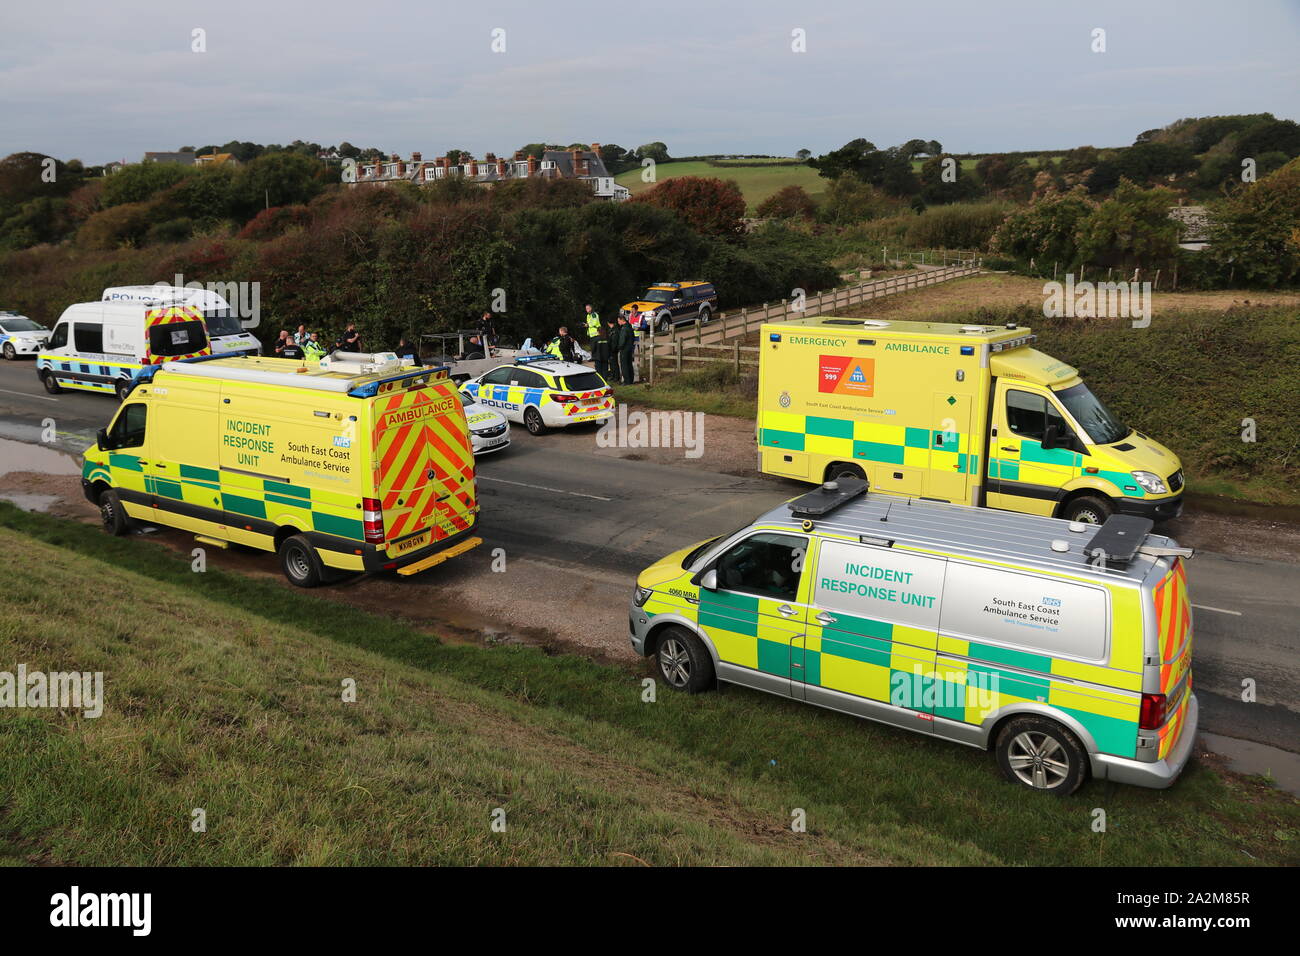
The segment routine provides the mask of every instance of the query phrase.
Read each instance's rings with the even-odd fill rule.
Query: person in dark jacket
[[[606,380],[611,384],[619,384],[621,381],[619,365],[619,358],[618,347],[620,339],[620,330],[616,318],[610,318],[606,325],[606,338],[609,344],[609,374]]]
[[[576,352],[577,342],[569,333],[567,327],[560,327],[558,336],[560,352],[564,361],[569,362],[576,362]]]
[[[418,355],[416,347],[403,335],[399,340],[399,344],[395,350],[395,354],[400,358],[412,360],[418,364]]]
[[[619,335],[616,351],[622,384],[631,385],[635,380],[634,363],[633,359],[636,342],[636,334],[626,317],[620,316],[618,330]]]
[[[610,380],[610,372],[611,346],[607,329],[602,324],[597,330],[595,337],[591,341],[591,347],[595,371],[608,381]]]
[[[352,352],[362,352],[360,336],[356,329],[355,323],[348,323],[344,332],[336,344],[336,349],[341,351]]]

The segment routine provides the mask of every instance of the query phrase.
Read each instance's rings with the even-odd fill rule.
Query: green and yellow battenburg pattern
[[[975,475],[979,474],[980,456],[970,453],[970,435],[959,432],[875,423],[851,419],[766,411],[759,437],[759,446],[823,455],[842,461],[854,460],[926,469],[940,469]],[[936,447],[936,439],[941,441],[941,447]]]

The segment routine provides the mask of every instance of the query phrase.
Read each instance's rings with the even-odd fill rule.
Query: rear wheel
[[[656,653],[656,660],[659,676],[675,689],[694,694],[710,689],[714,682],[714,670],[712,660],[702,641],[682,627],[671,627],[659,643]]]
[[[837,481],[846,478],[852,478],[866,480],[865,473],[861,467],[855,464],[842,462],[835,462],[827,466],[825,480],[829,481],[833,480]]]
[[[541,435],[546,433],[548,429],[544,422],[540,412],[536,407],[531,407],[526,408],[523,416],[524,424],[529,433],[533,435]]]
[[[290,582],[298,587],[309,588],[318,586],[323,581],[323,568],[320,560],[314,549],[303,535],[294,535],[287,538],[281,543],[278,554],[283,572]]]
[[[1067,520],[1091,524],[1103,524],[1114,512],[1113,503],[1101,497],[1090,495],[1085,495],[1070,501],[1066,506],[1061,516]]]
[[[102,526],[107,533],[116,536],[121,536],[127,534],[131,527],[131,521],[124,508],[116,490],[108,489],[99,496],[99,506]]]
[[[3,347],[3,356],[6,361],[14,361],[18,355],[12,343],[5,343]]]
[[[998,762],[1008,779],[1032,790],[1062,797],[1074,793],[1086,778],[1088,765],[1087,754],[1076,736],[1055,721],[1044,718],[1026,716],[1012,719],[1000,730],[996,745]]]
[[[62,392],[62,388],[58,383],[53,373],[47,370],[41,373],[41,381],[46,391],[51,394],[58,394]]]

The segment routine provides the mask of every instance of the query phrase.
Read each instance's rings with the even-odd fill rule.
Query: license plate
[[[418,535],[390,544],[389,549],[389,554],[394,556],[404,554],[421,548],[429,544],[431,531],[426,531]]]
[[[494,446],[499,445],[503,443],[507,440],[505,437],[497,437],[499,438],[490,439],[487,443],[488,446]]]

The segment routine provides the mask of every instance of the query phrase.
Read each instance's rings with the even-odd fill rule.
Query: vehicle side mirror
[[[98,449],[102,451],[107,450],[108,437],[106,428],[99,428],[96,434],[96,440]]]
[[[678,295],[680,296],[674,296],[672,301],[675,303],[679,303],[683,301],[682,296]]]
[[[1045,450],[1050,450],[1059,447],[1061,443],[1061,437],[1059,433],[1059,429],[1057,425],[1047,425],[1041,443],[1041,447]]]
[[[715,569],[709,568],[700,575],[699,580],[699,587],[704,590],[714,591],[717,590],[717,573]]]

